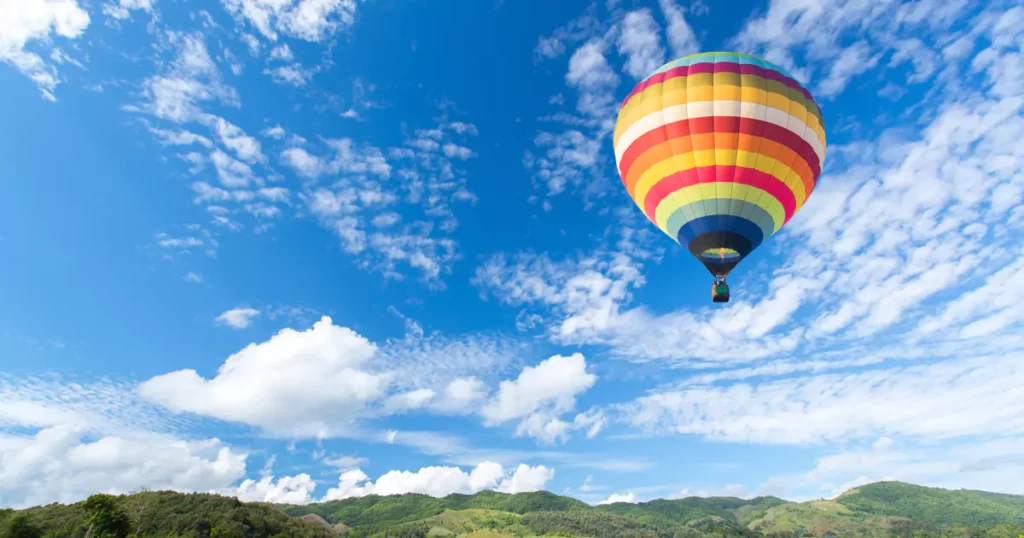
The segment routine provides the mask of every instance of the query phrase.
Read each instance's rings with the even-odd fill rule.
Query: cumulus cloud
[[[599,505],[604,505],[618,503],[629,503],[634,504],[638,502],[636,494],[632,492],[630,492],[623,494],[612,494],[606,499],[597,503]]]
[[[291,504],[307,504],[314,501],[312,493],[317,485],[308,474],[304,473],[294,476],[286,476],[275,480],[272,475],[264,476],[258,481],[251,479],[244,480],[232,493],[239,499],[246,502],[261,502]]]
[[[568,357],[557,355],[543,361],[534,367],[526,367],[515,380],[503,381],[493,402],[484,408],[483,414],[489,420],[498,423],[530,415],[541,408],[550,405],[561,411],[571,409],[577,395],[591,387],[596,381],[596,376],[586,371],[586,362],[582,354],[576,353]]]
[[[82,430],[68,425],[44,428],[29,436],[0,434],[0,483],[0,504],[17,508],[58,502],[69,503],[79,501],[96,492],[127,493],[142,487],[183,491],[209,491],[229,487],[244,475],[246,454],[231,449],[216,439],[200,441],[186,441],[168,435],[138,434],[130,436],[104,436],[91,440],[86,439]]]
[[[140,393],[147,399],[176,411],[243,423],[278,434],[297,437],[315,437],[345,431],[363,411],[367,403],[379,399],[387,392],[388,375],[364,370],[366,363],[376,351],[376,346],[349,329],[334,325],[330,317],[324,317],[306,331],[283,329],[265,342],[252,344],[230,356],[212,379],[204,379],[194,370],[181,370],[154,377],[140,385]]]
[[[338,486],[329,490],[324,498],[325,501],[370,495],[391,495],[409,493],[417,493],[440,497],[455,493],[471,494],[486,489],[509,493],[516,493],[542,490],[554,476],[554,470],[540,465],[532,467],[521,463],[512,473],[507,473],[500,464],[492,462],[482,462],[467,472],[458,467],[433,466],[423,468],[415,472],[407,471],[391,471],[381,476],[375,481],[359,469],[348,471],[340,476]]]
[[[576,396],[596,384],[597,376],[586,371],[586,362],[582,354],[577,353],[567,357],[557,355],[543,361],[534,367],[526,367],[515,380],[502,381],[496,394],[490,402],[483,407],[481,412],[486,424],[495,425],[514,420],[521,420],[516,432],[520,435],[527,435],[549,443],[567,438],[568,432],[573,425],[560,420],[559,416],[573,409]]]

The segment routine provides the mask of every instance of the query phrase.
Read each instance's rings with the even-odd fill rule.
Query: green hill
[[[766,510],[787,502],[775,497],[759,497],[749,500],[727,497],[690,497],[676,500],[656,500],[638,504],[620,503],[597,506],[597,510],[609,512],[635,520],[656,525],[671,525],[684,523],[704,517],[713,516],[731,520],[740,520],[755,512]]]
[[[899,482],[880,482],[852,489],[839,496],[835,501],[850,509],[864,513],[897,516],[944,526],[955,524],[989,526],[1003,523],[1024,524],[1024,496],[1001,494],[970,490],[949,490],[925,487]]]
[[[121,496],[99,495],[71,505],[54,504],[17,511],[0,509],[0,538],[102,538],[449,538],[571,537],[584,538],[659,538],[754,537],[891,538],[1018,538],[1024,534],[1024,497],[968,490],[946,490],[885,481],[856,488],[835,499],[793,503],[774,497],[760,497],[748,500],[726,497],[661,500],[635,504],[619,503],[593,507],[575,499],[546,492],[503,494],[490,491],[437,498],[416,494],[362,497],[301,506],[243,502],[218,495],[147,492]]]
[[[385,496],[376,495],[308,505],[294,505],[281,507],[285,513],[294,516],[317,514],[332,523],[343,523],[365,535],[370,535],[394,525],[422,520],[449,510],[480,509],[518,514],[539,511],[564,511],[576,509],[590,509],[589,505],[576,499],[556,495],[545,491],[528,493],[506,494],[489,491],[482,491],[472,495],[453,494],[442,498],[436,498],[420,494]]]
[[[835,499],[781,504],[746,520],[750,529],[771,535],[822,536],[834,537],[955,536],[1003,537],[1017,538],[1024,533],[1024,496],[1009,495],[967,490],[949,490],[919,486],[898,482],[878,482],[849,490]]]
[[[272,505],[264,503],[244,503],[234,498],[207,494],[184,494],[173,492],[144,492],[125,496],[94,495],[87,500],[69,505],[55,504],[18,511],[0,510],[0,537],[5,538],[84,538],[92,525],[91,538],[121,538],[133,535],[141,537],[278,538],[332,538],[338,536],[325,527],[288,516]],[[11,533],[11,526],[29,530]]]

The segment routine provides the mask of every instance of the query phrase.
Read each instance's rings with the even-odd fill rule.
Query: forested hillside
[[[1018,538],[1024,534],[1024,497],[967,490],[946,490],[886,481],[853,489],[834,499],[794,503],[770,496],[745,499],[726,497],[694,498],[592,506],[575,499],[546,492],[507,494],[491,492],[435,498],[424,495],[371,496],[299,506],[241,502],[234,498],[215,495],[148,492],[119,496],[98,494],[72,505],[55,504],[18,511],[0,509],[0,538],[285,538],[440,538],[567,537],[590,538],[820,537],[837,538],[869,537]]]

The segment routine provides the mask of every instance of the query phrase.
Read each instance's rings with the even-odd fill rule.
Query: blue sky
[[[97,490],[170,489],[219,492],[250,500],[307,502],[375,493],[551,490],[595,503],[712,494],[826,498],[858,484],[885,479],[1024,494],[1024,434],[1023,245],[1024,10],[1010,2],[759,2],[734,5],[681,1],[520,2],[330,1],[7,0],[0,11],[0,163],[0,506],[76,501]],[[618,182],[610,134],[618,103],[644,75],[674,57],[716,49],[758,54],[786,68],[811,89],[824,113],[829,148],[819,186],[796,218],[731,274],[732,303],[711,305],[707,270],[644,219]]]

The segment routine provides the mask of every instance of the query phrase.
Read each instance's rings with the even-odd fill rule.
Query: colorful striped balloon
[[[717,52],[692,55],[668,63],[637,85],[621,105],[614,133],[616,162],[625,188],[643,213],[664,232],[685,247],[716,276],[725,277],[742,259],[780,229],[805,203],[817,182],[825,155],[826,142],[822,115],[811,94],[782,68],[750,55]]]

